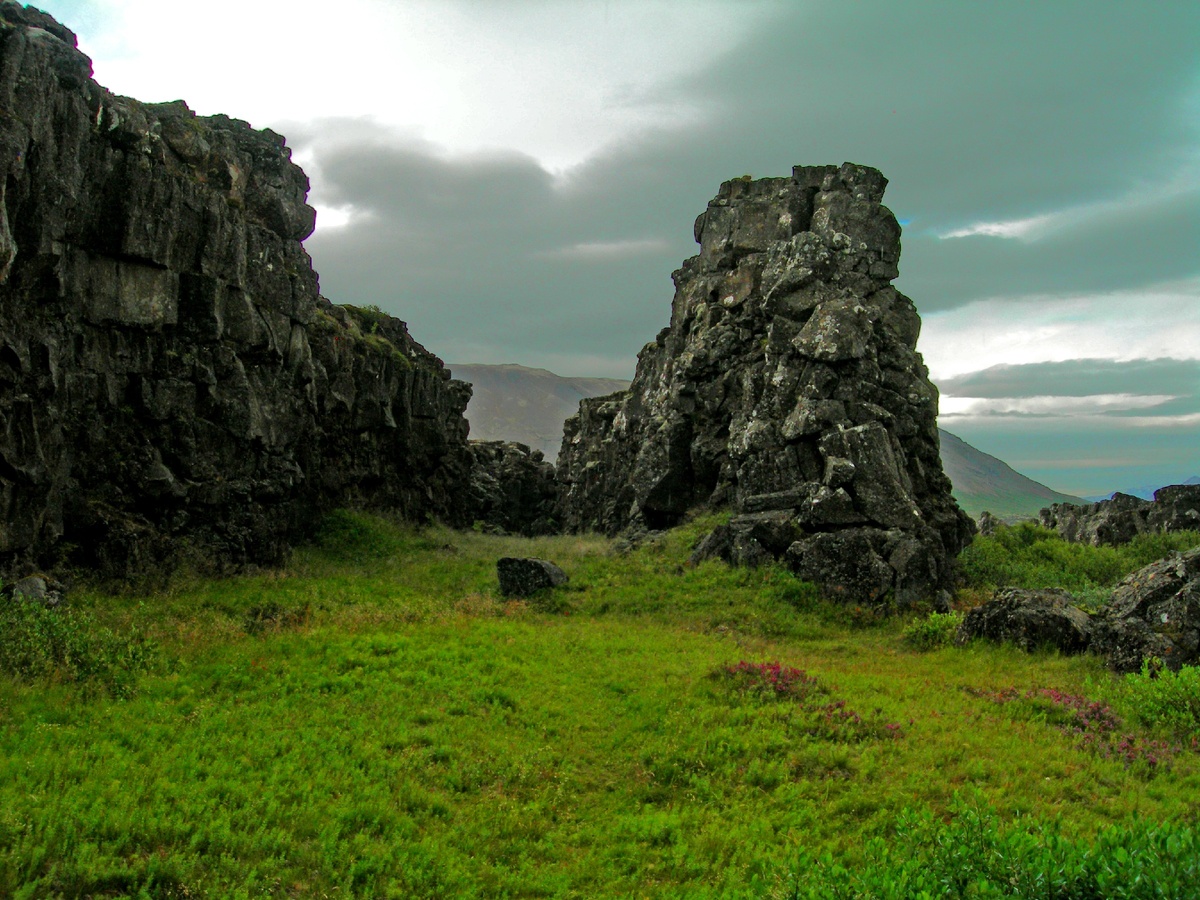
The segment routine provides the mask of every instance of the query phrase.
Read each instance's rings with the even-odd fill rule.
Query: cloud
[[[583,260],[597,262],[604,262],[616,259],[653,253],[660,253],[669,246],[665,240],[655,238],[626,240],[581,242],[548,251],[540,251],[535,255],[550,259]]]
[[[943,394],[984,398],[1031,398],[1045,395],[1048,389],[1058,397],[1135,396],[1126,392],[1135,387],[1143,394],[1200,396],[1200,359],[1136,359],[1125,361],[1085,358],[1018,365],[1003,364],[941,380],[938,385]]]
[[[1165,358],[1200,359],[1200,277],[1186,281],[1133,290],[1096,294],[1001,297],[976,301],[959,308],[924,314],[920,347],[935,383],[944,385],[961,375],[1000,366],[1102,359],[1118,361]]]
[[[1133,359],[1125,361],[1093,358],[994,366],[941,380],[940,425],[982,450],[1002,458],[1019,471],[1060,490],[1083,495],[1101,495],[1124,487],[1181,480],[1200,471],[1200,359]]]
[[[1178,398],[1173,395],[1122,394],[1096,394],[1085,396],[1068,396],[1042,395],[1027,397],[984,398],[969,396],[943,396],[938,413],[945,424],[965,417],[990,416],[1025,416],[1058,417],[1094,416],[1114,412],[1139,411],[1160,406]]]

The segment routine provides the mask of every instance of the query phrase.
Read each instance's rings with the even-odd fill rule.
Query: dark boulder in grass
[[[1110,666],[1118,671],[1131,672],[1140,670],[1144,662],[1152,658],[1161,659],[1167,667],[1177,670],[1182,666],[1200,664],[1200,547],[1181,554],[1177,553],[1149,565],[1125,578],[1115,589],[1111,601],[1098,618],[1093,649],[1108,656]]]
[[[1012,643],[1028,652],[1041,647],[1051,647],[1067,653],[1081,653],[1088,649],[1092,638],[1093,624],[1090,616],[1074,605],[1073,597],[1065,591],[1056,589],[1040,590],[1006,588],[998,591],[992,600],[968,612],[959,631],[959,644],[979,637],[997,642]]]
[[[0,596],[11,601],[34,603],[50,608],[55,608],[64,604],[65,599],[63,586],[55,580],[32,574],[0,589]]]
[[[505,557],[497,561],[497,570],[501,594],[507,597],[527,597],[549,588],[559,587],[568,581],[568,576],[560,567],[549,561],[538,558],[519,558]]]

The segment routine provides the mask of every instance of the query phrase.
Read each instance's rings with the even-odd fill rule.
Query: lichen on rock
[[[941,466],[936,420],[938,394],[915,347],[921,324],[913,303],[890,284],[898,274],[900,225],[881,201],[887,181],[876,169],[849,164],[794,168],[791,177],[727,181],[694,226],[700,252],[676,271],[670,325],[640,352],[635,378],[627,391],[581,402],[579,414],[567,421],[559,465],[561,517],[569,530],[594,529],[614,534],[628,528],[660,528],[676,524],[696,505],[729,506],[734,514],[729,525],[703,542],[704,552],[744,564],[780,557],[832,596],[858,603],[905,605],[934,598],[952,583],[952,560],[974,532],[969,518],[956,506]]]

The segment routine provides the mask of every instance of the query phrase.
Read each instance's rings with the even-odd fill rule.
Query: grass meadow
[[[217,580],[183,577],[149,596],[76,587],[68,617],[27,613],[0,640],[0,890],[3,897],[330,897],[1196,897],[1200,880],[1200,729],[1168,699],[1175,718],[1145,715],[1138,680],[1113,676],[1095,658],[1023,653],[1005,646],[913,644],[911,619],[878,617],[864,609],[827,606],[783,569],[732,570],[718,562],[687,565],[691,544],[713,521],[700,519],[622,557],[597,536],[525,539],[402,525],[367,515],[341,512],[282,570]],[[975,584],[963,602],[977,602],[995,579],[1013,583],[1054,560],[1021,561],[1044,534],[979,542],[965,565]],[[507,554],[555,559],[571,576],[567,588],[525,601],[499,598],[494,562]],[[1087,574],[1089,590],[1111,582],[1128,562]],[[1067,575],[1084,565],[1057,549]]]

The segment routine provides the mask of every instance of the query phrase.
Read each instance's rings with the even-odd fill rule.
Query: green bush
[[[98,624],[93,615],[70,608],[48,608],[37,603],[10,601],[0,605],[0,671],[23,680],[47,678],[102,686],[115,696],[132,695],[136,675],[147,667],[155,649],[140,633],[120,635]]]
[[[349,510],[338,510],[326,516],[319,526],[316,544],[332,557],[343,560],[379,559],[386,557],[396,550],[397,544],[395,530],[379,517]]]
[[[963,614],[955,611],[946,613],[933,613],[924,619],[914,621],[904,628],[902,635],[905,644],[917,650],[926,651],[952,645],[963,620]]]
[[[912,898],[1050,898],[1054,900],[1194,900],[1200,879],[1200,841],[1194,827],[1139,822],[1127,827],[1112,826],[1102,830],[1091,844],[1064,839],[1053,822],[1023,821],[1001,830],[994,814],[960,804],[948,824],[928,811],[901,815],[894,837],[876,839],[867,846],[865,856],[876,861],[869,866],[844,866],[828,854],[815,858],[802,853],[785,896],[789,900],[908,900]]]
[[[1065,541],[1052,530],[1030,523],[1023,523],[1015,526],[998,528],[993,535],[977,537],[959,556],[962,572],[970,586],[991,588],[1008,586],[1032,589],[1061,588],[1074,592],[1091,592],[1114,585],[1128,574],[1172,552],[1200,545],[1200,532],[1183,532],[1139,535],[1127,545],[1098,547]]]
[[[1146,661],[1140,673],[1127,674],[1126,683],[1132,694],[1137,715],[1146,725],[1163,727],[1186,737],[1200,738],[1200,667],[1185,666],[1176,672],[1163,668],[1160,661]]]

